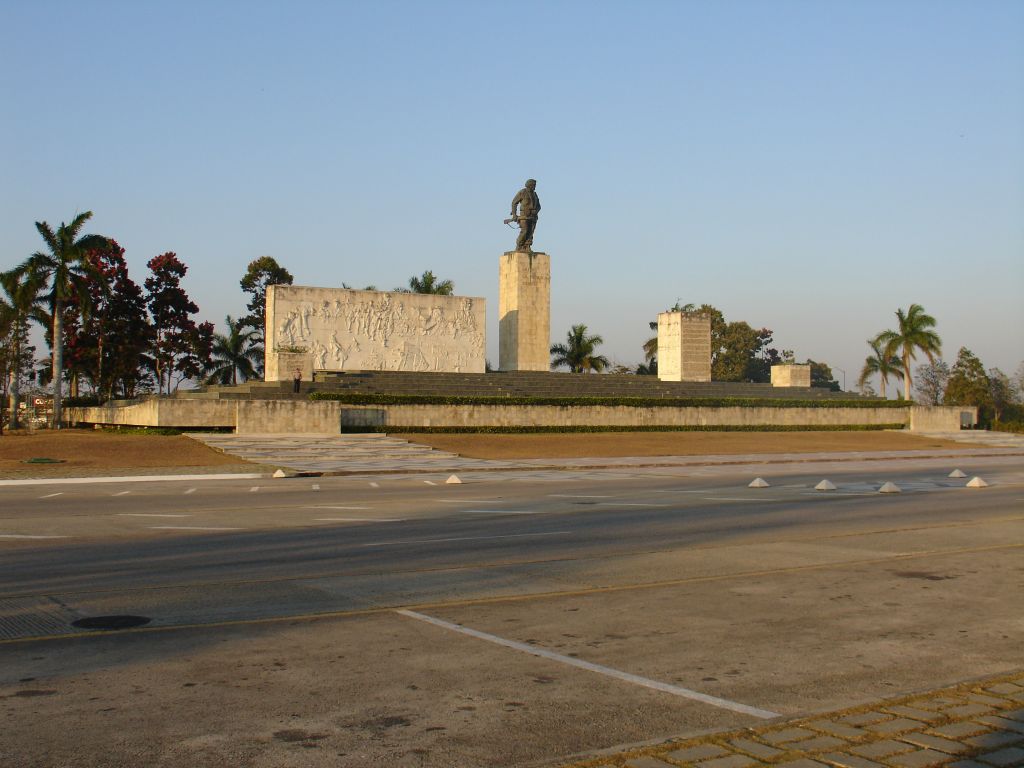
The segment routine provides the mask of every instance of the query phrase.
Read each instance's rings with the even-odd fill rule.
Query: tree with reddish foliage
[[[92,299],[92,311],[89,318],[83,321],[82,337],[88,376],[98,394],[106,400],[117,394],[126,398],[133,397],[148,375],[146,354],[151,342],[151,331],[146,314],[146,303],[141,289],[129,276],[123,248],[112,240],[108,248],[91,251],[86,256],[99,280],[89,288]]]
[[[183,380],[200,376],[210,363],[213,341],[213,324],[206,322],[197,325],[192,317],[199,309],[179,284],[188,269],[172,251],[149,260],[147,265],[152,274],[145,280],[146,302],[150,314],[152,327],[152,364],[159,392],[168,394],[176,389]]]

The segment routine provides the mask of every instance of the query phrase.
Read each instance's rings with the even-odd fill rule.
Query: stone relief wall
[[[278,285],[268,287],[266,303],[266,380],[291,379],[291,371],[279,369],[278,353],[305,353],[307,370],[372,370],[462,372],[482,373],[485,369],[485,300],[480,298]]]

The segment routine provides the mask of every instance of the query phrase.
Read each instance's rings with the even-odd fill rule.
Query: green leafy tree
[[[919,365],[915,371],[916,380],[915,388],[921,403],[928,405],[941,405],[945,390],[950,374],[950,367],[943,360],[937,360],[926,365]]]
[[[247,326],[243,319],[235,320],[229,314],[225,319],[228,335],[214,334],[213,339],[211,364],[207,371],[206,384],[235,384],[257,377],[256,366],[262,354],[261,350],[254,344],[255,330],[244,330]]]
[[[743,320],[726,323],[716,336],[714,323],[712,327],[712,379],[724,381],[747,381],[764,382],[770,380],[770,366],[782,361],[777,350],[768,347],[772,340],[772,331],[766,328],[756,329]]]
[[[967,405],[979,407],[979,423],[986,424],[990,421],[993,410],[989,379],[980,360],[967,347],[961,347],[956,360],[950,372],[943,399],[946,405]]]
[[[0,381],[3,387],[3,399],[8,401],[10,425],[13,430],[19,427],[19,409],[21,385],[29,379],[34,362],[35,347],[29,342],[29,324],[33,320],[45,325],[47,318],[39,297],[40,286],[30,273],[13,270],[0,274],[0,290],[4,291],[0,298]],[[2,432],[2,419],[0,419],[0,432]]]
[[[924,354],[930,362],[934,362],[937,357],[941,355],[941,340],[937,333],[933,330],[936,324],[935,318],[927,314],[920,304],[911,304],[906,313],[901,309],[897,310],[897,329],[883,331],[877,337],[887,356],[899,353],[903,367],[904,399],[909,400],[912,386],[912,380],[910,367],[918,351]]]
[[[886,398],[886,387],[889,376],[901,381],[903,375],[902,360],[894,353],[883,346],[882,333],[873,339],[869,339],[868,343],[872,350],[872,354],[866,358],[858,380],[858,386],[863,390],[873,375],[878,374],[880,378],[880,394],[882,398]]]
[[[566,344],[556,344],[549,349],[552,356],[551,368],[555,369],[562,366],[566,366],[573,372],[595,372],[599,373],[608,367],[609,363],[606,357],[595,354],[596,348],[604,342],[600,335],[588,335],[586,325],[581,324],[572,326],[567,335]]]
[[[265,316],[267,287],[271,285],[292,285],[294,279],[291,273],[270,256],[262,256],[249,263],[247,270],[240,282],[240,286],[244,292],[250,294],[250,299],[247,304],[249,314],[239,319],[244,324],[254,330],[253,343],[261,347],[265,342]]]
[[[450,280],[439,280],[429,269],[419,277],[414,276],[409,279],[409,289],[411,293],[443,295],[449,296],[453,294],[454,290],[454,283]]]
[[[64,375],[63,346],[63,323],[68,302],[74,300],[83,312],[88,312],[90,301],[87,282],[93,267],[86,258],[89,251],[106,247],[108,242],[106,237],[93,234],[82,235],[81,230],[93,214],[88,211],[78,215],[69,223],[62,223],[55,232],[47,222],[36,222],[35,226],[46,245],[46,250],[36,252],[17,268],[19,272],[26,272],[32,275],[32,280],[46,287],[41,289],[45,294],[50,312],[52,347],[53,427],[59,430],[62,425],[62,386]]]
[[[1010,377],[997,367],[988,369],[989,391],[993,412],[993,418],[995,422],[1003,422],[1009,414],[1017,417],[1018,407],[1020,403],[1019,396]]]
[[[838,381],[834,380],[831,367],[825,363],[814,361],[808,358],[805,363],[810,366],[811,382],[812,387],[826,388],[832,391],[841,391],[841,387]]]

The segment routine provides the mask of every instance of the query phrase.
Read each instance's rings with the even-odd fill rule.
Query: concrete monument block
[[[501,256],[499,275],[499,369],[503,371],[547,371],[550,367],[550,260],[548,254],[536,252],[510,251]]]
[[[786,363],[771,366],[771,384],[776,387],[811,387],[811,366],[808,364],[795,364]]]
[[[694,382],[711,382],[711,318],[706,314],[675,311],[659,313],[658,318],[658,376],[661,381]]]
[[[291,380],[295,367],[303,368],[303,378],[308,381],[314,370],[374,370],[483,373],[485,369],[485,300],[480,298],[280,285],[274,285],[267,288],[265,375],[267,381]]]

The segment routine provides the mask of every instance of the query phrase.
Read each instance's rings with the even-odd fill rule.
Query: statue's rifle
[[[504,219],[503,223],[511,228],[515,228],[512,225],[513,222],[518,223],[521,217],[513,215],[512,217]]]

